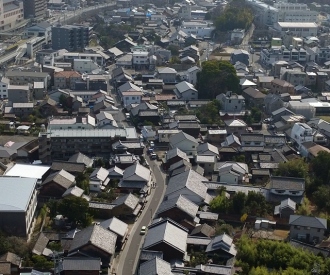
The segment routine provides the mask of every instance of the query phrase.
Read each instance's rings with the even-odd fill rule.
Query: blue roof
[[[31,178],[9,177],[0,177],[0,212],[8,212],[12,211],[15,212],[19,212],[26,211],[28,207],[30,200],[37,183],[37,179]]]

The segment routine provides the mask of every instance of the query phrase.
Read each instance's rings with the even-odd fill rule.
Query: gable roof
[[[100,224],[103,228],[107,229],[122,237],[125,236],[126,233],[128,228],[128,224],[115,217],[112,218],[104,221],[103,220]]]
[[[218,148],[215,146],[207,142],[206,143],[202,143],[198,145],[197,150],[197,154],[199,154],[199,155],[204,153],[208,151],[214,152],[213,153],[218,155],[219,153]]]
[[[270,188],[273,189],[285,190],[298,191],[304,191],[305,189],[305,181],[303,178],[285,177],[276,176],[272,176],[270,179]]]
[[[118,206],[123,204],[127,206],[133,210],[135,209],[139,202],[139,198],[130,193],[130,194],[125,195],[118,198],[112,202],[112,204]]]
[[[51,182],[54,182],[63,187],[66,189],[67,189],[75,182],[75,178],[73,175],[62,169],[62,170],[59,171],[51,174],[48,176],[42,184],[42,186],[43,186]]]
[[[149,181],[150,177],[150,170],[143,166],[137,162],[136,163],[126,168],[123,175],[123,180],[127,179],[132,176],[135,175],[136,175],[141,178],[141,180]]]
[[[205,236],[210,238],[210,237],[214,236],[215,232],[215,229],[209,225],[205,223],[200,225],[199,225],[194,228],[190,234],[190,235],[194,235],[201,234]]]
[[[238,145],[241,145],[241,143],[238,137],[233,134],[230,134],[230,135],[226,137],[224,142],[220,144],[223,146],[229,146],[235,143]]]
[[[98,225],[94,225],[86,228],[76,233],[74,238],[72,241],[70,248],[70,252],[78,250],[84,246],[88,244],[92,244],[103,251],[109,254],[113,255],[115,251],[115,246],[117,238],[116,234]]]
[[[171,159],[177,156],[189,162],[189,159],[186,153],[177,148],[174,148],[170,150],[166,153],[166,161]]]
[[[124,172],[125,171],[116,166],[113,167],[108,170],[109,171],[109,175],[110,177],[113,176],[123,176]]]
[[[143,245],[143,249],[151,248],[156,245],[160,243],[165,243],[171,246],[176,249],[182,253],[186,253],[186,242],[188,234],[186,229],[173,221],[169,219],[165,219],[163,220],[157,221],[150,225],[146,235],[144,244]]]
[[[142,94],[141,88],[134,84],[129,82],[124,83],[126,84],[121,85],[118,89],[121,93],[129,91],[134,91],[141,92],[141,96]]]
[[[290,215],[289,224],[292,225],[302,226],[316,228],[327,229],[327,223],[326,219],[315,217],[306,216],[296,215]]]
[[[17,266],[20,267],[22,262],[22,258],[15,254],[11,252],[8,252],[0,256],[0,262],[6,262]]]
[[[92,166],[93,162],[93,159],[90,158],[83,154],[84,153],[79,152],[75,154],[70,157],[68,161],[71,162],[82,163],[87,167],[88,167]]]
[[[194,203],[187,198],[182,195],[180,195],[177,197],[172,199],[166,200],[163,201],[160,205],[157,211],[158,215],[164,212],[174,208],[177,208],[189,215],[190,217],[195,218],[198,210],[199,206]]]
[[[206,249],[206,252],[211,252],[220,249],[234,256],[237,254],[237,251],[234,244],[233,245],[233,240],[231,237],[224,233],[223,235],[217,236],[211,240]]]
[[[77,186],[73,186],[73,187],[67,189],[62,196],[62,197],[66,197],[67,196],[72,195],[76,197],[81,197],[83,194],[84,192],[85,191]]]
[[[139,274],[148,275],[170,275],[174,274],[170,271],[172,270],[170,263],[169,263],[158,257],[156,257],[154,258],[141,264],[139,270]]]
[[[54,77],[62,77],[69,78],[73,77],[78,78],[82,76],[77,72],[75,71],[62,71],[60,72],[56,72],[54,75]]]
[[[169,141],[172,147],[176,147],[177,144],[181,143],[181,142],[186,140],[189,141],[196,143],[196,146],[198,142],[197,141],[194,137],[190,135],[185,133],[186,132],[180,132],[171,136],[170,135]]]
[[[248,173],[248,168],[247,164],[244,163],[227,161],[228,162],[222,162],[217,165],[219,165],[218,168],[219,174],[227,173],[231,171],[235,172],[235,173],[243,175]]]
[[[74,257],[67,257],[63,259],[61,263],[62,265],[62,270],[67,271],[93,271],[97,270],[96,271],[101,269],[101,260],[100,258]]]
[[[93,178],[103,181],[105,181],[109,174],[108,170],[104,169],[106,168],[101,167],[100,168],[94,169],[94,170],[90,176],[90,179],[94,179]]]
[[[173,177],[171,177],[168,183],[168,186],[166,190],[165,196],[183,189],[186,188],[192,191],[192,192],[205,199],[207,194],[207,188],[203,181],[208,181],[207,179],[196,172],[190,169],[190,170],[184,172]]]
[[[159,68],[158,71],[159,74],[176,74],[177,72],[175,69],[167,67],[163,68]]]
[[[281,201],[279,205],[275,206],[274,213],[275,215],[280,214],[282,209],[289,208],[293,210],[294,212],[296,209],[296,202],[295,202],[289,198],[286,199]]]
[[[186,81],[183,81],[175,85],[176,88],[179,93],[181,94],[189,90],[194,90],[192,91],[199,92],[195,89],[194,85]]]

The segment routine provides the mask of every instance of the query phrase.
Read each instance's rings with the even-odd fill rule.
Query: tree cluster
[[[237,28],[242,29],[248,29],[251,25],[254,19],[253,13],[250,8],[245,5],[244,1],[240,0],[234,0],[229,4],[221,15],[215,18],[215,25],[217,30],[222,31],[229,31]]]
[[[211,210],[215,212],[222,213],[228,213],[237,214],[241,215],[247,213],[245,214],[256,216],[265,216],[270,208],[266,201],[265,197],[262,194],[254,192],[249,192],[246,196],[246,194],[242,192],[238,192],[229,199],[226,196],[225,189],[221,189],[216,197],[211,201],[210,206]]]
[[[262,114],[261,110],[259,108],[253,107],[252,106],[250,114],[248,114],[245,118],[246,123],[249,125],[253,123],[257,123],[261,122]]]
[[[196,87],[198,91],[199,98],[204,99],[214,99],[218,95],[225,92],[230,91],[237,93],[239,90],[239,79],[237,76],[234,66],[227,61],[210,60],[202,63],[202,70],[198,73],[197,78],[197,83]]]
[[[219,115],[219,111],[221,107],[221,105],[219,101],[217,100],[212,100],[212,101],[205,105],[204,105],[197,109],[196,114],[197,118],[199,119],[202,124],[215,124],[220,125],[222,122]]]
[[[299,249],[292,246],[288,243],[269,240],[261,240],[252,241],[246,237],[242,237],[237,244],[238,253],[237,258],[238,260],[237,265],[242,267],[243,271],[243,274],[256,275],[280,275],[284,274],[289,275],[304,275],[310,274],[315,264],[319,264],[320,268],[320,275],[327,274],[330,270],[330,259],[325,258],[322,256],[316,256],[308,251]]]

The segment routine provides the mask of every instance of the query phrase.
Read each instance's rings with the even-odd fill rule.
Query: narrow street
[[[156,187],[152,189],[151,193],[148,198],[148,201],[142,213],[134,225],[130,232],[130,236],[124,249],[120,254],[119,259],[117,259],[117,264],[116,269],[114,274],[119,275],[133,275],[137,274],[137,267],[138,261],[140,254],[140,250],[144,240],[144,236],[140,235],[140,231],[143,226],[148,226],[151,222],[154,216],[154,215],[163,199],[165,191],[166,174],[162,172],[159,166],[160,162],[150,160],[148,156],[145,157],[150,165],[151,170],[153,171],[154,179],[156,183]]]

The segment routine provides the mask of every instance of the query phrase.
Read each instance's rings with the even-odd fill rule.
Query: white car
[[[142,226],[140,233],[140,235],[145,235],[146,231],[147,231],[147,227],[146,226]]]

